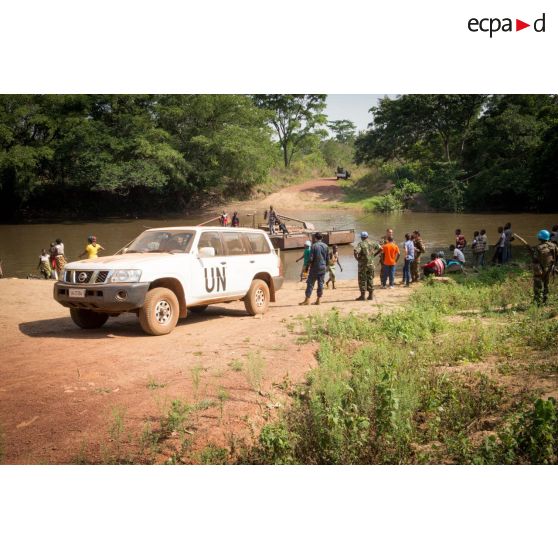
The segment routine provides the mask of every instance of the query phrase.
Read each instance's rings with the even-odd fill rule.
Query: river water
[[[486,228],[491,245],[497,238],[497,227],[511,221],[512,229],[532,244],[536,243],[536,232],[542,228],[549,228],[558,221],[558,214],[475,214],[429,213],[407,212],[387,215],[365,214],[344,210],[295,210],[283,211],[290,216],[314,223],[316,230],[353,228],[358,232],[365,229],[373,239],[378,239],[384,234],[387,227],[394,228],[397,243],[402,244],[405,232],[420,231],[427,247],[449,246],[453,241],[455,228],[461,228],[469,242],[472,238],[472,231]],[[5,277],[25,277],[29,274],[37,274],[38,257],[42,248],[48,248],[51,241],[61,237],[64,243],[68,260],[75,260],[84,249],[88,235],[96,235],[99,243],[106,248],[106,255],[114,253],[147,228],[198,224],[212,217],[203,211],[178,219],[118,219],[99,222],[68,222],[12,225],[0,225],[0,256]],[[344,272],[338,274],[338,279],[351,279],[356,277],[356,263],[352,255],[352,246],[341,246],[340,259]],[[287,280],[297,280],[301,264],[294,261],[303,253],[298,250],[281,253]],[[241,225],[252,226],[252,217],[247,216],[254,211],[248,210],[240,211]],[[263,223],[263,212],[259,209],[259,221]]]

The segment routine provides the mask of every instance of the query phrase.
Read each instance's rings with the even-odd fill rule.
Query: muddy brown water
[[[459,214],[445,213],[404,213],[385,215],[355,213],[349,210],[283,210],[278,212],[313,223],[317,230],[354,228],[357,233],[365,229],[373,239],[378,239],[384,234],[387,227],[393,228],[397,242],[402,245],[405,233],[419,229],[428,248],[447,246],[454,240],[454,229],[461,228],[469,242],[475,229],[486,228],[491,245],[496,240],[498,226],[510,221],[513,230],[534,244],[537,231],[543,228],[549,228],[558,221],[558,214]],[[106,255],[111,255],[147,228],[168,226],[197,225],[213,216],[202,212],[179,219],[118,219],[99,222],[72,222],[0,225],[0,256],[5,277],[25,277],[29,274],[37,274],[38,257],[42,248],[48,248],[51,241],[61,237],[65,245],[67,260],[75,260],[84,249],[88,235],[96,235],[100,244],[106,248]],[[352,246],[341,246],[340,259],[344,271],[337,274],[340,279],[351,279],[356,277],[356,263],[352,255]],[[301,264],[294,261],[301,256],[302,250],[281,253],[287,280],[297,280]],[[242,226],[252,226],[251,210],[243,210],[240,215]],[[263,213],[260,209],[258,221],[263,222]]]

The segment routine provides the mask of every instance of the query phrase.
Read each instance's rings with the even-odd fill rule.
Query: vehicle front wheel
[[[266,282],[260,279],[254,279],[244,299],[246,311],[251,315],[264,314],[269,306],[270,295],[268,286]]]
[[[94,329],[102,327],[108,319],[108,314],[95,312],[87,309],[82,309],[70,308],[70,315],[76,325],[83,329]]]
[[[143,331],[151,335],[162,335],[170,333],[176,325],[179,317],[179,304],[176,296],[170,289],[159,287],[148,291],[145,298],[144,303],[139,312],[139,320]]]

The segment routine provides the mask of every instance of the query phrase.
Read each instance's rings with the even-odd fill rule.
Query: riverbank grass
[[[558,298],[553,294],[548,305],[542,308],[531,305],[532,287],[529,271],[517,267],[501,267],[459,277],[446,284],[430,281],[414,293],[406,307],[392,313],[374,316],[346,314],[335,311],[307,318],[301,333],[303,342],[317,342],[318,366],[312,370],[305,383],[293,391],[293,404],[278,419],[264,426],[255,445],[239,457],[239,461],[253,463],[357,464],[436,463],[558,463],[558,416],[556,402],[551,396],[556,393],[558,364],[552,342],[558,332]]]
[[[333,206],[339,208],[361,209],[367,212],[375,212],[377,206],[386,194],[391,190],[392,186],[377,168],[358,168],[353,171],[351,179],[338,181],[343,189],[344,198]]]

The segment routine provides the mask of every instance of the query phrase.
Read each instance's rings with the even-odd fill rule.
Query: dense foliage
[[[149,208],[153,210],[182,208],[193,199],[229,191],[240,195],[265,178],[280,153],[271,138],[272,130],[267,123],[267,113],[258,108],[249,97],[241,95],[2,95],[0,99],[0,203],[2,220],[8,220],[27,208],[49,211],[64,215],[69,207],[91,215],[111,208],[115,214]]]
[[[385,98],[371,110],[373,121],[368,130],[356,139],[356,162],[368,164],[395,163],[409,180],[419,185],[427,199],[434,208],[453,211],[478,209],[552,211],[558,204],[556,185],[558,177],[558,95],[404,95],[395,99]]]

